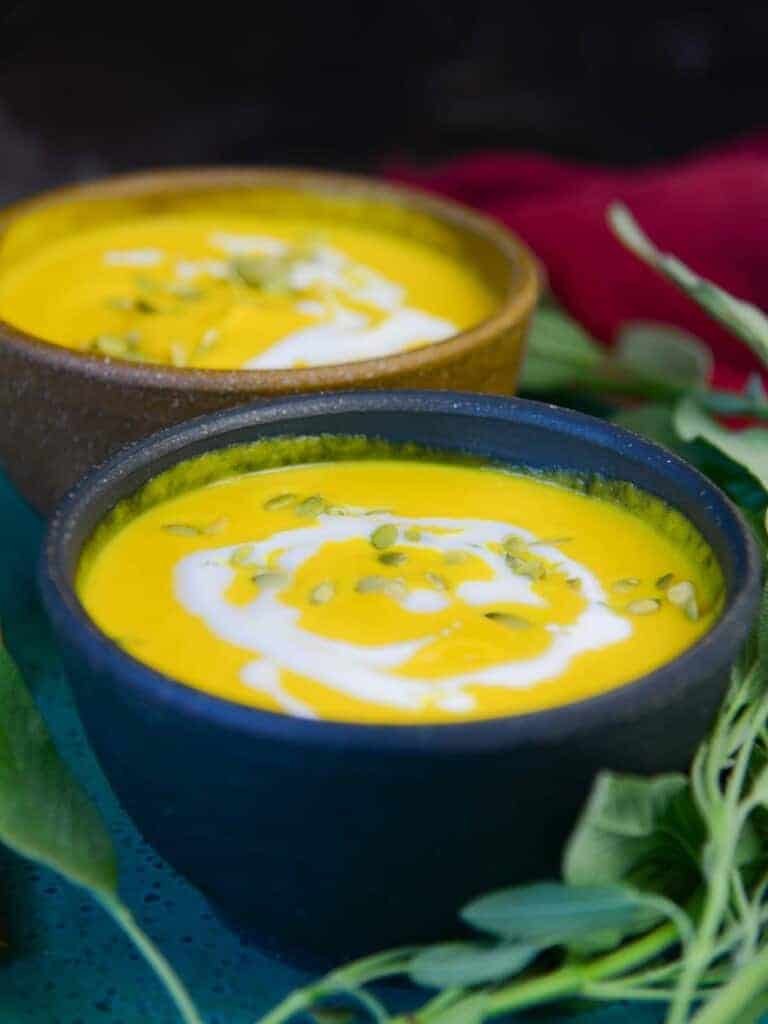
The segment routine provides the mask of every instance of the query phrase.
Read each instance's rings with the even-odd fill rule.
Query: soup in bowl
[[[434,387],[507,394],[514,390],[528,322],[538,294],[538,270],[527,248],[501,226],[455,204],[370,179],[296,170],[214,169],[140,173],[57,191],[0,212],[0,411],[7,426],[0,439],[0,454],[14,483],[44,513],[81,474],[119,446],[194,415],[278,395],[360,387]]]
[[[598,770],[659,771],[684,767],[716,708],[756,607],[760,564],[747,528],[722,494],[682,460],[611,425],[533,402],[415,392],[332,395],[290,400],[203,419],[136,445],[81,484],[53,518],[41,583],[91,741],[122,802],[157,850],[204,891],[227,920],[262,945],[301,959],[332,958],[451,932],[456,906],[487,888],[556,872],[561,845]],[[401,897],[377,900],[383,887]]]

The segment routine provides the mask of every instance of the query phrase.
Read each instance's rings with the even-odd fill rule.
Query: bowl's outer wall
[[[759,591],[759,564],[744,529],[718,491],[661,449],[597,421],[532,403],[471,396],[402,395],[328,396],[276,403],[183,429],[184,449],[169,435],[106,469],[66,523],[42,570],[43,591],[91,742],[124,807],[160,854],[205,892],[226,918],[265,947],[303,961],[334,960],[394,944],[439,938],[457,931],[456,910],[466,899],[494,887],[557,874],[561,847],[598,769],[646,773],[685,768],[723,694],[732,662],[749,628]],[[111,503],[178,459],[217,446],[272,435],[320,432],[366,434],[476,452],[510,463],[593,470],[635,482],[679,507],[699,526],[721,561],[730,593],[741,587],[740,615],[722,624],[716,643],[711,637],[663,670],[663,686],[649,678],[600,698],[534,715],[461,725],[389,728],[314,723],[242,709],[210,699],[186,687],[146,680],[156,676],[98,637],[61,586],[74,570],[81,544]]]
[[[112,363],[112,380],[93,376],[83,369],[67,367],[5,339],[0,325],[0,461],[14,484],[38,512],[46,516],[81,476],[124,445],[194,417],[262,399],[275,398],[275,394],[237,390],[188,387],[176,389],[152,387],[124,379],[121,362]],[[365,381],[366,386],[382,388],[457,389],[509,396],[516,386],[529,321],[528,317],[505,330],[489,336],[469,350],[440,358],[409,373],[395,373]],[[351,363],[347,388],[360,388],[359,368]]]

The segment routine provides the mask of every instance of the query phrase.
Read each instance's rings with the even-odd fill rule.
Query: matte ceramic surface
[[[467,899],[492,887],[557,874],[560,849],[598,769],[647,772],[684,768],[722,697],[731,664],[754,618],[760,582],[759,559],[747,528],[725,497],[694,469],[661,448],[599,420],[537,403],[469,395],[371,392],[296,398],[207,417],[131,447],[81,483],[60,508],[50,526],[41,573],[42,596],[59,640],[89,739],[121,802],[152,845],[206,894],[224,917],[263,947],[303,960],[330,960],[394,944],[454,933],[456,908]],[[298,719],[235,705],[187,688],[142,665],[106,639],[85,617],[71,586],[81,546],[108,508],[162,470],[202,451],[268,436],[320,433],[359,433],[481,454],[505,463],[588,471],[630,480],[682,510],[703,533],[721,564],[727,584],[726,611],[710,633],[681,656],[639,681],[586,701],[529,715],[463,724],[400,727],[351,725]]]
[[[538,295],[538,270],[527,248],[501,226],[455,204],[369,179],[324,173],[273,169],[199,169],[130,175],[76,188],[63,189],[13,207],[0,216],[0,247],[6,230],[21,216],[57,208],[50,230],[53,237],[136,213],[169,212],[175,205],[211,193],[240,208],[332,216],[342,222],[366,223],[428,241],[476,267],[500,299],[496,312],[480,324],[448,340],[397,355],[341,365],[289,370],[200,370],[128,363],[43,342],[0,320],[0,457],[10,478],[36,508],[46,514],[77,478],[123,444],[194,416],[261,399],[295,393],[366,387],[459,389],[509,395],[515,388],[528,323]],[[35,246],[44,244],[47,237],[28,232]]]

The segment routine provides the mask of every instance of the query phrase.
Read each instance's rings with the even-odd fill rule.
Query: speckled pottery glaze
[[[46,514],[77,478],[120,446],[191,417],[256,400],[298,393],[360,388],[435,388],[511,395],[515,388],[528,323],[539,291],[539,275],[535,261],[522,243],[499,225],[456,204],[370,179],[319,172],[262,168],[258,169],[198,169],[134,174],[53,192],[16,205],[0,214],[0,258],[12,224],[27,220],[7,258],[21,256],[65,235],[132,216],[181,210],[196,198],[216,196],[223,210],[331,216],[340,222],[363,223],[430,243],[474,266],[499,299],[496,311],[487,319],[445,341],[400,354],[352,363],[291,370],[203,370],[131,363],[69,349],[40,340],[0,320],[0,456],[11,479],[35,508]]]
[[[730,667],[751,626],[760,592],[760,560],[749,530],[723,494],[689,465],[659,447],[603,421],[536,402],[463,394],[376,391],[290,398],[201,418],[130,447],[78,485],[52,519],[41,565],[42,592],[92,745],[118,796],[149,842],[204,893],[227,921],[262,947],[305,962],[330,961],[395,944],[437,938],[457,932],[456,909],[466,900],[493,887],[557,874],[560,851],[597,770],[648,773],[684,768],[715,712],[728,681]],[[266,437],[353,433],[486,457],[502,464],[569,471],[629,481],[681,511],[701,532],[719,562],[727,585],[723,614],[709,633],[680,656],[638,680],[588,700],[526,715],[447,725],[391,726],[346,724],[297,718],[237,705],[186,687],[136,661],[91,624],[74,592],[73,579],[82,547],[108,510],[162,471],[201,453]]]

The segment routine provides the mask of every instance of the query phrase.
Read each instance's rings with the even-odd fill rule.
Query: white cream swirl
[[[183,606],[223,640],[260,656],[243,669],[242,682],[269,695],[287,712],[313,718],[313,710],[288,694],[281,683],[281,671],[289,670],[357,700],[413,711],[432,701],[441,709],[461,715],[476,706],[468,686],[528,688],[563,673],[576,655],[625,640],[633,630],[627,619],[606,608],[603,587],[588,569],[524,529],[491,520],[446,518],[406,518],[388,514],[320,515],[313,525],[280,532],[249,546],[248,566],[268,565],[285,576],[273,586],[260,588],[248,604],[234,605],[226,596],[236,571],[229,562],[235,546],[199,551],[182,558],[175,568],[175,594]],[[398,549],[424,547],[443,552],[471,550],[493,572],[490,580],[465,580],[451,594],[422,587],[393,593],[390,598],[415,615],[443,610],[454,599],[472,605],[507,602],[534,605],[545,603],[528,577],[511,572],[502,554],[491,549],[513,534],[526,544],[537,543],[536,552],[570,578],[578,578],[585,606],[575,621],[566,627],[550,624],[551,643],[546,651],[532,658],[504,661],[489,667],[437,679],[419,679],[396,672],[420,650],[438,638],[428,630],[418,639],[389,644],[371,645],[328,639],[300,626],[301,611],[284,603],[279,595],[291,585],[294,572],[330,542],[369,538],[373,529],[387,522],[399,527]],[[409,540],[404,533],[409,527],[419,530],[418,540]]]

